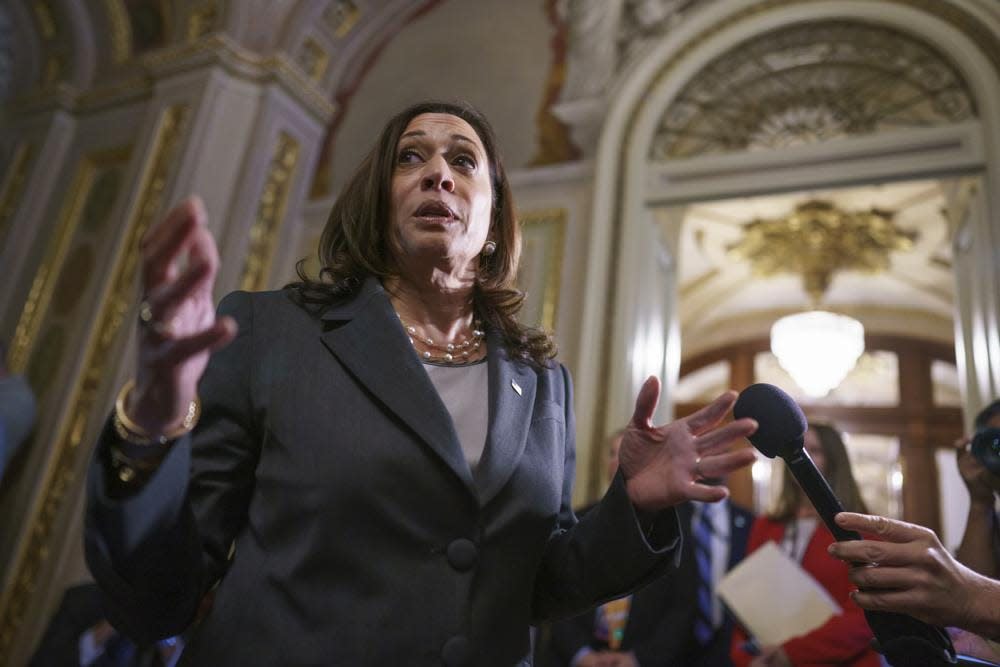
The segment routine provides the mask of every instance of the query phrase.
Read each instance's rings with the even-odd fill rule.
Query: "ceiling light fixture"
[[[822,310],[812,310],[783,317],[773,324],[770,335],[771,349],[781,365],[808,396],[817,398],[824,396],[839,385],[856,364],[865,349],[863,323],[850,317]]]
[[[780,318],[771,328],[771,348],[780,364],[807,395],[817,398],[826,395],[840,383],[854,367],[864,350],[864,327],[857,319],[822,310],[817,307],[836,272],[845,269],[876,273],[888,268],[890,251],[911,249],[917,232],[900,230],[893,221],[893,213],[876,209],[858,212],[843,211],[830,202],[814,200],[800,204],[789,216],[775,219],[756,219],[744,226],[744,238],[728,248],[733,256],[750,261],[754,273],[765,277],[788,272],[801,275],[812,304],[812,310]]]

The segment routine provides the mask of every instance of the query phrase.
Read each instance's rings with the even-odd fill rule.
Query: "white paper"
[[[779,645],[790,639],[807,633],[821,626],[831,617],[841,613],[841,608],[822,586],[774,543],[769,541],[742,561],[719,582],[717,592],[743,625],[761,646]]]

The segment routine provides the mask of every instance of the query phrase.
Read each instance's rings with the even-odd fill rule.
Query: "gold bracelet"
[[[180,426],[171,431],[154,436],[130,419],[125,410],[125,402],[128,395],[135,385],[135,381],[130,379],[124,385],[118,394],[115,403],[114,425],[119,437],[128,442],[139,445],[148,445],[156,443],[163,445],[184,435],[192,430],[199,420],[201,409],[201,403],[197,396],[190,402],[187,412]]]

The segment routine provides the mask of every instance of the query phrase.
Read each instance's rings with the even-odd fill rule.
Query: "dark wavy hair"
[[[480,256],[473,296],[473,308],[478,318],[500,334],[508,350],[516,357],[537,366],[547,365],[556,353],[555,342],[547,332],[520,324],[517,317],[525,296],[515,285],[521,249],[521,230],[515,214],[509,183],[498,151],[495,134],[483,115],[469,104],[429,101],[410,106],[393,117],[383,128],[374,147],[364,159],[334,203],[318,245],[320,272],[318,279],[307,276],[304,259],[297,264],[298,282],[289,285],[304,305],[317,308],[352,296],[366,276],[382,279],[399,275],[388,243],[391,214],[391,185],[396,165],[399,139],[412,119],[422,114],[435,113],[452,115],[465,121],[475,130],[488,155],[493,198],[490,238],[498,245],[494,254]]]
[[[845,511],[867,514],[869,513],[853,474],[845,445],[838,430],[831,425],[819,422],[809,422],[808,428],[816,433],[825,457],[825,466],[824,475],[835,495],[841,502]],[[802,489],[787,470],[783,468],[781,479],[782,486],[778,499],[769,514],[770,518],[783,522],[795,519],[803,494]]]

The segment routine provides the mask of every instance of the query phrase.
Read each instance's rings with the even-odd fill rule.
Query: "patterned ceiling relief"
[[[968,87],[955,67],[934,49],[910,36],[885,27],[856,22],[838,21],[797,25],[762,34],[735,47],[703,68],[684,88],[663,115],[650,150],[650,158],[658,161],[709,154],[780,149],[850,136],[872,134],[897,129],[949,125],[977,117],[977,111]]]

